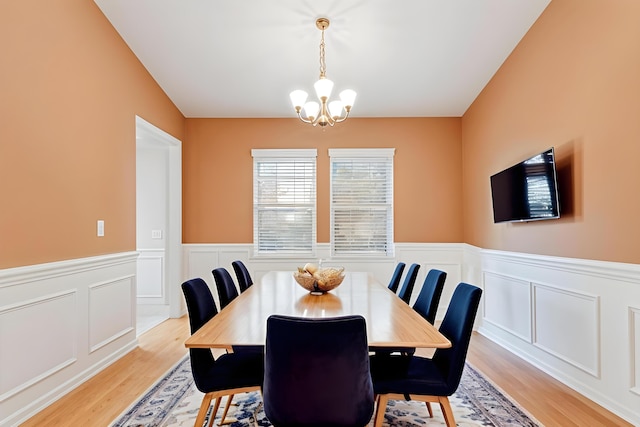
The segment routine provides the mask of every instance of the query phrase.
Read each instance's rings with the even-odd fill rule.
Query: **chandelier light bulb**
[[[355,101],[356,96],[356,92],[350,89],[345,89],[347,90],[343,90],[340,94],[340,99],[348,112],[353,105]]]
[[[295,90],[290,93],[290,98],[293,105],[297,112],[301,111],[300,110],[304,105],[308,96],[308,95],[305,91],[301,90]]]
[[[320,47],[320,76],[318,81],[314,85],[315,91],[320,103],[313,101],[307,102],[308,93],[302,90],[295,90],[290,93],[290,98],[297,115],[302,122],[311,124],[314,126],[320,125],[321,127],[332,126],[347,119],[356,98],[356,92],[350,89],[344,90],[340,93],[340,101],[329,101],[334,84],[332,81],[326,78],[325,49],[324,34],[325,29],[329,27],[330,21],[326,18],[320,18],[316,20],[316,27],[322,31]]]
[[[311,119],[312,120],[317,117],[320,110],[320,106],[317,102],[313,101],[309,101],[311,102],[307,102],[304,106],[304,111],[307,117]]]
[[[325,78],[321,78],[314,84],[314,88],[316,92],[317,96],[321,101],[324,100],[324,101],[328,100],[331,94],[333,87],[333,82],[330,80]]]
[[[336,100],[329,103],[329,109],[330,115],[334,120],[342,115],[343,106],[343,102],[341,101]]]

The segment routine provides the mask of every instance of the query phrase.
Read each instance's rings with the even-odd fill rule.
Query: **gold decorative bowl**
[[[327,267],[325,268],[320,268],[313,274],[306,271],[298,271],[294,272],[294,278],[299,285],[310,292],[315,295],[322,294],[332,290],[339,286],[342,282],[344,278],[344,267]]]

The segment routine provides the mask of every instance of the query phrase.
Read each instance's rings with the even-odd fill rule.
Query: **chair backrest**
[[[420,265],[415,263],[410,266],[401,288],[398,294],[399,297],[408,304],[410,303],[411,296],[415,283]]]
[[[482,292],[481,288],[465,283],[459,283],[453,294],[439,331],[451,341],[452,345],[449,349],[437,349],[434,354],[433,361],[442,375],[446,380],[448,391],[447,395],[453,394],[458,387],[463,371],[474,322]]]
[[[369,365],[369,358],[365,318],[357,315],[317,319],[272,315],[267,320],[263,398],[265,415],[275,427],[290,426],[366,426],[370,421],[374,406],[373,390]]]
[[[252,279],[248,270],[243,262],[238,260],[232,262],[232,266],[234,270],[238,283],[239,288],[241,293],[245,291],[249,287],[253,284]]]
[[[422,288],[413,306],[414,310],[418,312],[423,317],[432,324],[434,323],[439,303],[447,275],[447,273],[443,271],[435,269],[431,269],[424,280]]]
[[[390,281],[388,287],[392,292],[396,293],[398,289],[401,280],[402,274],[406,265],[406,264],[402,262],[398,262],[395,269]]]
[[[239,295],[238,291],[232,278],[228,271],[224,268],[217,268],[211,271],[215,281],[219,299],[220,307],[221,311],[223,309]]]
[[[211,292],[206,282],[200,278],[196,278],[187,281],[182,284],[182,289],[184,294],[189,316],[190,328],[192,334],[199,330],[203,325],[217,314],[217,309]]]
[[[213,296],[208,286],[204,280],[200,278],[196,278],[187,281],[182,284],[182,288],[185,298],[189,317],[191,333],[195,333],[201,327],[218,313]],[[192,348],[189,349],[192,372],[197,388],[204,393],[208,392],[208,373],[211,367],[215,364],[215,360],[210,349],[198,349]]]

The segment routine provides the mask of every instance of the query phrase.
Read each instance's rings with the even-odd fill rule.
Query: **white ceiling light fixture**
[[[316,27],[322,31],[320,47],[320,73],[319,80],[313,85],[320,103],[313,101],[305,102],[308,96],[307,92],[300,90],[296,90],[290,93],[290,99],[300,120],[315,126],[319,125],[323,127],[328,125],[332,126],[347,119],[355,100],[356,92],[349,89],[345,90],[340,93],[340,100],[328,101],[333,88],[333,82],[326,78],[325,50],[324,33],[325,29],[329,27],[330,21],[326,18],[320,18],[316,20]]]

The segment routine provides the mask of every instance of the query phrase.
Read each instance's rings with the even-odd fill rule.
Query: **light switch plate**
[[[97,223],[97,236],[99,237],[103,237],[104,235],[104,220],[98,220]]]
[[[162,230],[157,230],[157,229],[151,231],[151,238],[154,239],[162,239]]]

